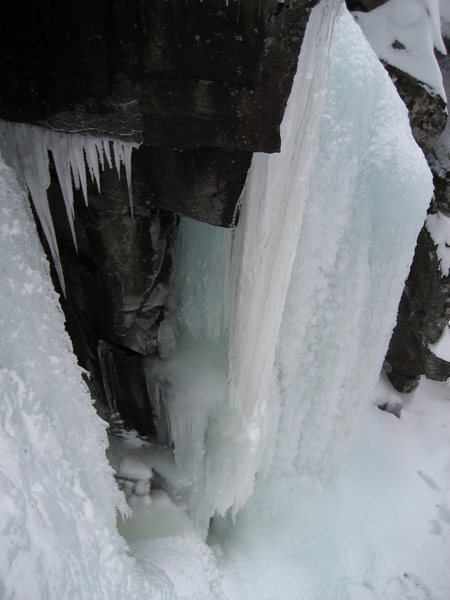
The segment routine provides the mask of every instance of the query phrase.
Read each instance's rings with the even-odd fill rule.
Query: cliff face
[[[115,169],[105,169],[101,175],[101,193],[93,184],[88,187],[89,206],[77,192],[75,200],[75,224],[79,253],[74,249],[55,170],[51,165],[50,204],[68,292],[62,302],[68,329],[81,364],[90,371],[93,392],[116,406],[124,417],[144,433],[152,434],[154,421],[142,367],[145,357],[158,354],[158,331],[169,292],[171,271],[179,214],[228,228],[237,220],[236,205],[243,187],[253,152],[278,152],[280,144],[279,127],[291,86],[307,21],[316,0],[297,0],[291,3],[272,0],[219,0],[176,2],[161,0],[73,0],[70,4],[47,0],[23,6],[9,4],[1,24],[0,53],[4,60],[0,72],[0,118],[58,129],[142,142],[133,155],[132,179],[135,215],[131,215],[125,173],[119,182]],[[437,340],[450,315],[449,278],[441,275],[434,242],[425,229],[419,238],[416,256],[400,307],[398,322],[387,357],[391,381],[401,390],[411,389],[421,373],[443,380],[450,375],[450,364],[435,358],[427,346]],[[435,176],[436,194],[431,210],[449,214],[449,172],[444,159],[449,153],[435,144],[446,123],[445,102],[417,80],[392,65],[385,65],[409,109],[413,134],[426,153]],[[351,10],[371,11],[386,3],[382,0],[347,1]]]
[[[74,347],[81,364],[91,372],[95,396],[109,396],[121,413],[144,433],[152,433],[153,420],[142,368],[142,358],[158,352],[158,330],[168,293],[173,251],[177,233],[177,214],[229,228],[235,218],[235,206],[242,190],[253,151],[277,152],[280,145],[279,127],[295,72],[304,31],[314,0],[300,0],[287,4],[271,0],[187,2],[98,0],[63,3],[46,0],[26,6],[9,5],[1,25],[0,52],[2,56],[0,117],[6,120],[25,122],[66,131],[113,137],[143,142],[133,153],[132,177],[134,216],[130,212],[125,176],[120,182],[115,171],[106,169],[101,175],[101,194],[93,184],[88,187],[89,207],[78,193],[75,198],[75,227],[80,253],[75,252],[54,168],[48,196],[63,266],[67,292],[62,301]]]
[[[400,303],[397,324],[392,337],[386,359],[388,376],[392,384],[400,391],[408,392],[416,388],[421,374],[441,382],[450,378],[450,363],[436,356],[429,347],[437,342],[450,319],[450,277],[441,266],[436,243],[425,225],[419,236],[410,274]],[[429,213],[449,216],[450,184],[450,149],[446,126],[447,118],[446,107],[441,97],[434,95],[416,80],[392,67],[387,67],[409,111],[412,130],[417,142],[423,149],[433,175],[435,190]],[[450,56],[440,56],[439,60],[447,96],[450,97]],[[446,40],[446,46],[450,49],[450,40]]]

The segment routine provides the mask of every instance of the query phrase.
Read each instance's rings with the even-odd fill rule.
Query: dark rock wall
[[[450,363],[436,357],[428,346],[437,342],[450,319],[450,277],[445,277],[441,272],[435,244],[425,226],[419,236],[411,269],[399,307],[397,323],[392,336],[386,359],[387,375],[391,382],[399,391],[408,392],[416,388],[421,375],[443,382],[450,377]],[[435,189],[429,212],[441,212],[449,216],[450,188],[450,148],[446,148],[439,138],[446,125],[447,117],[445,104],[439,96],[433,95],[420,83],[389,65],[388,70],[401,96],[408,108],[414,137],[424,151],[433,174]],[[447,95],[450,96],[450,57],[438,57],[443,72]]]

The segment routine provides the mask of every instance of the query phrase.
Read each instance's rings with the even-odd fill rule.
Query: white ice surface
[[[1,335],[0,340],[0,598],[20,600],[43,599],[55,600],[80,598],[106,600],[143,597],[173,599],[173,588],[168,577],[156,566],[149,564],[144,576],[129,556],[125,542],[116,531],[116,506],[126,512],[126,505],[114,481],[112,471],[105,457],[107,442],[104,423],[95,412],[65,329],[63,316],[50,279],[48,265],[38,239],[26,194],[20,187],[14,173],[0,158],[0,302],[2,309],[0,316]]]
[[[302,47],[297,72],[281,126],[281,152],[274,155],[255,154],[247,178],[242,200],[242,208],[233,248],[233,301],[229,353],[229,372],[230,388],[229,401],[213,426],[214,451],[221,467],[211,479],[215,509],[222,514],[232,505],[234,513],[245,504],[253,489],[253,482],[260,458],[259,451],[262,441],[268,434],[266,427],[266,412],[277,340],[294,261],[317,148],[319,127],[324,107],[328,79],[329,51],[335,20],[341,4],[333,0],[325,0],[312,10]]]
[[[379,58],[407,73],[427,85],[434,93],[439,94],[446,102],[446,97],[442,81],[440,69],[434,54],[435,49],[446,55],[446,50],[441,36],[440,9],[438,0],[389,0],[386,3],[367,13],[355,12],[354,16]],[[393,48],[394,42],[399,42],[404,48]]]
[[[22,123],[7,122],[0,120],[0,150],[6,163],[14,169],[21,184],[28,189],[45,236],[48,243],[63,291],[65,287],[61,262],[47,196],[47,191],[50,184],[49,161],[49,152],[51,152],[60,184],[74,244],[77,247],[74,224],[74,205],[73,188],[82,189],[86,205],[88,201],[86,165],[92,180],[100,192],[100,170],[105,169],[105,161],[112,169],[111,145],[113,150],[114,164],[120,179],[122,164],[125,168],[131,211],[133,210],[131,182],[131,156],[133,148],[139,147],[136,143],[104,138],[92,138],[76,134],[69,134]]]
[[[450,271],[450,218],[439,212],[427,216],[425,224],[436,246],[436,251],[439,261],[439,267],[443,276],[448,278]]]

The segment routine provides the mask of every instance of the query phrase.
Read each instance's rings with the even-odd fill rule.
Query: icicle
[[[86,206],[88,205],[87,182],[86,173],[86,169],[83,146],[83,139],[80,135],[76,134],[70,137],[71,154],[69,159],[71,163],[76,189],[80,189],[80,183],[81,186]]]
[[[113,143],[113,147],[114,161],[116,169],[118,176],[119,180],[121,178],[120,167],[122,157],[121,156],[120,145],[118,141],[114,140]]]
[[[70,153],[69,146],[69,141],[67,137],[49,132],[48,139],[48,149],[51,150],[61,189],[65,203],[66,211],[70,226],[72,237],[75,247],[78,253],[78,248],[76,239],[74,223],[74,202],[70,160],[66,160]]]
[[[120,179],[120,162],[124,163],[131,210],[133,214],[131,182],[131,158],[133,149],[140,145],[136,143],[83,136],[76,134],[68,134],[25,124],[5,122],[0,120],[0,135],[1,149],[4,159],[15,171],[23,186],[28,188],[38,217],[51,252],[63,292],[65,293],[64,277],[55,233],[48,201],[47,192],[50,184],[49,163],[49,150],[52,154],[61,189],[74,244],[78,252],[74,222],[74,204],[73,187],[82,190],[86,205],[88,205],[86,163],[92,180],[100,192],[100,170],[105,170],[105,156],[109,168],[113,168],[110,146],[111,141],[113,146],[116,169]]]
[[[89,140],[87,144],[84,145],[84,149],[89,170],[92,180],[96,183],[99,194],[100,192],[100,181],[99,162],[95,140]]]
[[[108,165],[108,166],[111,170],[113,167],[112,159],[109,140],[103,140],[102,143],[104,154],[105,154]]]
[[[103,170],[105,169],[104,153],[103,146],[103,140],[99,139],[95,139],[95,145],[98,156],[100,163],[102,171]]]
[[[133,147],[129,145],[122,144],[125,168],[130,207],[131,215],[134,216],[133,205],[132,189],[131,172],[131,158]]]
[[[247,179],[241,214],[233,251],[233,269],[235,296],[230,341],[230,408],[236,416],[237,429],[234,436],[240,443],[231,445],[234,457],[228,461],[229,474],[217,482],[217,509],[222,513],[231,505],[234,512],[244,505],[252,490],[254,476],[258,468],[260,441],[264,434],[264,416],[269,399],[272,370],[284,306],[293,265],[318,142],[320,121],[325,104],[331,40],[334,23],[339,10],[339,1],[326,0],[312,10],[303,43],[297,72],[281,127],[281,153],[274,155],[255,154]],[[219,456],[230,441],[223,436],[216,440]],[[237,465],[238,473],[230,474]],[[236,481],[236,486],[228,484],[232,481]]]
[[[51,252],[64,295],[65,293],[65,286],[61,261],[50,211],[48,203],[47,190],[50,184],[50,180],[47,145],[48,132],[38,127],[22,124],[14,125],[9,123],[9,138],[7,142],[8,150],[15,150],[17,154],[11,163],[21,170],[20,177],[27,187],[32,198],[35,209]],[[10,155],[8,151],[4,154],[7,161]],[[13,142],[9,148],[9,140],[13,136]]]

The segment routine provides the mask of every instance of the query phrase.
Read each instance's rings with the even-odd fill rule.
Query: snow
[[[280,485],[273,493],[274,510],[251,506],[238,519],[234,527],[228,522],[216,522],[210,542],[217,555],[224,578],[224,588],[230,600],[331,600],[390,600],[412,598],[419,600],[447,600],[450,583],[448,564],[450,553],[450,461],[450,387],[423,379],[419,387],[411,396],[397,394],[404,406],[400,419],[371,405],[365,412],[359,433],[336,481],[319,494],[306,486],[297,487],[296,503],[286,506],[284,500],[285,488]],[[383,403],[393,395],[388,382],[380,381],[375,393],[377,403]]]
[[[450,273],[450,218],[439,212],[428,215],[425,222],[426,227],[436,245],[436,251],[439,261],[439,267],[443,277],[448,277]]]
[[[50,184],[49,161],[49,151],[51,152],[60,184],[74,244],[77,248],[74,224],[74,208],[73,185],[78,189],[82,189],[86,205],[88,201],[86,163],[91,177],[100,192],[100,168],[105,169],[105,157],[109,167],[112,168],[111,143],[113,150],[114,162],[119,178],[121,174],[121,164],[125,168],[131,211],[133,211],[131,182],[131,158],[132,150],[140,145],[133,142],[103,138],[92,138],[76,134],[69,134],[22,123],[7,122],[0,120],[0,147],[5,162],[13,168],[21,184],[28,189],[45,236],[48,243],[63,291],[65,290],[63,272],[57,242],[47,198],[47,191]]]
[[[429,347],[430,349],[437,357],[450,362],[450,327],[447,325],[442,333],[441,337],[436,344],[431,344]]]
[[[36,598],[90,598],[110,600],[132,597],[174,598],[172,583],[161,570],[154,566],[154,576],[140,574],[116,528],[116,508],[125,513],[128,509],[114,481],[112,471],[105,457],[107,442],[104,423],[96,414],[65,330],[63,316],[49,276],[49,267],[39,242],[25,192],[20,188],[14,173],[0,158],[0,225],[1,288],[0,388],[2,400],[0,404],[0,539],[0,597],[21,600]]]
[[[355,12],[354,16],[374,50],[381,59],[403,71],[427,85],[433,93],[439,94],[447,102],[440,70],[434,54],[435,49],[446,55],[446,49],[441,36],[440,7],[438,0],[390,0],[384,4],[367,13]]]

